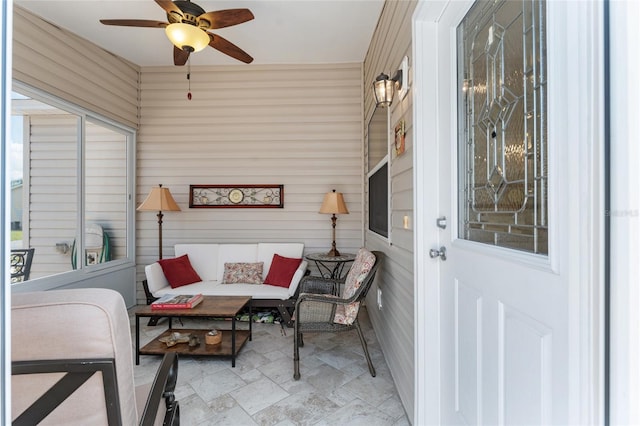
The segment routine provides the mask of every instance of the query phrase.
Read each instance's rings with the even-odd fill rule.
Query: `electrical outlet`
[[[382,291],[379,287],[377,290],[377,305],[379,310],[383,309],[382,308]]]

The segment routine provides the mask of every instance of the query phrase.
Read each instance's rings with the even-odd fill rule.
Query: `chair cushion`
[[[140,419],[142,415],[144,410],[152,388],[153,383],[147,383],[135,387],[135,396],[138,418]],[[158,407],[158,411],[155,420],[153,424],[155,426],[163,426],[164,417],[165,417],[167,410],[166,404],[162,401]]]
[[[289,288],[292,279],[302,260],[301,258],[294,258],[284,257],[277,254],[274,254],[268,274],[264,281],[265,284]]]
[[[122,425],[133,425],[138,423],[134,393],[134,370],[129,318],[124,300],[120,294],[112,290],[98,289],[66,289],[12,294],[11,349],[11,361],[110,358],[115,358],[118,390],[122,415]],[[75,393],[58,407],[44,420],[42,424],[79,425],[107,425],[101,373],[93,376]],[[18,415],[54,383],[48,381],[55,378],[56,374],[30,374],[12,377],[12,414]]]
[[[347,299],[353,296],[363,283],[374,264],[376,259],[374,254],[362,247],[358,252],[353,264],[346,278],[345,285],[342,298]],[[337,305],[334,320],[335,323],[349,325],[353,323],[357,316],[360,302],[356,302],[346,305]]]
[[[225,263],[224,266],[223,284],[232,284],[236,283],[251,284],[262,284],[262,280],[263,262],[258,262],[254,263]]]
[[[158,261],[161,266],[165,276],[171,287],[175,288],[196,282],[203,281],[191,265],[187,254],[171,259],[162,259]]]

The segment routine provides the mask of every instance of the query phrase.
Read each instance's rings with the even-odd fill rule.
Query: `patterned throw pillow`
[[[255,263],[224,263],[224,271],[222,284],[232,284],[236,283],[251,284],[262,284],[263,262],[259,262]]]
[[[375,255],[362,247],[358,252],[353,264],[346,278],[344,292],[342,298],[347,299],[354,295],[364,281],[375,262]],[[360,302],[355,302],[348,305],[337,305],[334,320],[335,323],[349,325],[353,323],[357,316]]]

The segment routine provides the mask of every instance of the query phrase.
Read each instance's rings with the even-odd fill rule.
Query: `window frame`
[[[29,290],[47,290],[85,279],[91,274],[135,267],[135,209],[133,196],[135,188],[135,150],[137,133],[135,129],[91,111],[39,89],[14,79],[12,83],[12,91],[29,97],[40,102],[47,104],[78,117],[77,163],[76,226],[75,237],[78,253],[84,253],[84,235],[86,227],[85,196],[85,163],[86,125],[87,121],[99,125],[123,135],[126,139],[126,182],[125,186],[126,208],[126,248],[124,257],[97,264],[87,265],[82,262],[78,262],[77,268],[66,271],[13,284],[22,291],[29,286]]]

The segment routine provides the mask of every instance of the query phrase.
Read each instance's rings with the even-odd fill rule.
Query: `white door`
[[[419,5],[414,18],[416,156],[416,363],[417,371],[415,423],[537,425],[598,422],[602,403],[598,396],[600,363],[599,314],[601,219],[597,212],[601,205],[600,109],[598,25],[593,23],[600,6],[575,2],[526,2],[482,2],[476,8],[473,1],[430,2]],[[465,37],[474,37],[467,44],[467,63],[459,62],[458,51],[465,48]],[[520,68],[508,63],[515,50],[520,50]],[[446,227],[437,227],[437,219],[446,217]],[[457,32],[466,15],[464,32]]]

